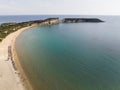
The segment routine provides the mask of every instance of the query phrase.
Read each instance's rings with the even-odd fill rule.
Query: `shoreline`
[[[25,27],[18,30],[10,34],[4,39],[3,39],[1,43],[0,41],[0,90],[33,90],[31,85],[30,84],[29,79],[28,81],[26,74],[25,76],[24,69],[22,67],[18,58],[17,55],[15,48],[15,42],[17,37],[24,31],[29,29],[30,28],[37,26],[38,25],[34,25],[26,27]],[[9,49],[7,48],[11,47],[11,58],[9,61]]]
[[[57,18],[50,18],[43,20],[39,20],[24,22],[13,25],[15,28],[9,29],[11,24],[14,24],[12,23],[8,23],[2,24],[2,29],[4,29],[6,30],[1,33],[8,33],[9,30],[9,33],[11,34],[6,35],[5,39],[3,35],[3,38],[2,39],[0,38],[3,41],[1,42],[0,43],[0,90],[33,90],[33,89],[32,85],[31,85],[29,80],[26,75],[24,69],[23,69],[21,64],[20,63],[19,59],[18,59],[15,47],[15,42],[17,37],[24,31],[29,29],[30,28],[35,27],[40,25],[41,26],[48,25],[46,26],[50,25],[54,25],[59,23],[59,19]],[[24,26],[26,27],[24,27],[19,29],[15,29],[20,27]],[[14,33],[13,30],[16,30]],[[12,33],[10,33],[11,32],[12,30]],[[8,28],[5,28],[6,27]]]

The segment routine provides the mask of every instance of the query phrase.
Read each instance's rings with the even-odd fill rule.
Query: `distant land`
[[[63,18],[63,23],[74,23],[87,22],[96,22],[94,23],[99,22],[105,22],[97,18],[65,18],[64,20]]]
[[[35,24],[40,25],[47,25],[58,24],[59,22],[66,23],[76,23],[89,22],[93,23],[92,22],[94,23],[103,22],[105,22],[97,18],[64,18],[63,20],[59,20],[59,18],[47,18],[49,19],[41,20],[37,20],[25,22],[17,23],[4,23],[0,25],[0,41],[2,41],[2,39],[6,37],[6,36],[12,32],[16,31],[21,28],[33,25]]]

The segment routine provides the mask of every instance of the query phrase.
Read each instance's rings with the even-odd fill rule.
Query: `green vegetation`
[[[19,29],[20,29],[24,27],[31,26],[33,24],[38,24],[42,22],[41,20],[36,20],[38,21],[31,21],[18,23],[4,23],[0,25],[0,41],[2,41],[2,39],[3,39],[9,34],[18,30]]]
[[[47,25],[47,22],[50,26],[50,21],[58,20],[59,22],[59,19],[57,18],[47,18],[49,19],[42,20],[38,20],[25,22],[17,23],[6,23],[0,24],[0,41],[1,41],[8,35],[13,32],[17,31],[19,29],[30,26],[36,24]],[[56,23],[57,23],[57,22],[56,21]],[[51,24],[52,26],[52,23]],[[55,23],[54,22],[54,24],[55,24]]]
[[[4,23],[0,25],[0,41],[3,41],[1,40],[7,36],[7,35],[13,32],[18,30],[19,29],[27,26],[27,24],[23,23]]]

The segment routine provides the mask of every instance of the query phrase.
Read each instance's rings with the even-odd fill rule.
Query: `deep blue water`
[[[120,17],[118,16],[68,16],[71,17],[97,17],[105,21],[104,23],[84,23],[60,24],[52,26],[40,26],[32,28],[24,32],[17,38],[16,45],[16,50],[22,66],[25,70],[26,74],[35,90],[120,90]],[[61,18],[65,17],[69,17],[67,16],[60,16]]]
[[[13,22],[21,22],[33,20],[39,20],[48,18],[48,15],[7,15],[9,16],[5,15],[4,16],[0,16],[0,23]]]

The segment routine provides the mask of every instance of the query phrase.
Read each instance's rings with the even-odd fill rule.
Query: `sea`
[[[34,20],[44,19],[52,17],[58,17],[61,19],[68,17],[91,18],[91,17],[96,18],[98,18],[106,22],[101,23],[61,23],[56,25],[50,26],[37,26],[29,29],[25,31],[20,35],[17,38],[16,43],[15,41],[15,46],[18,57],[23,69],[24,69],[25,73],[29,80],[34,90],[120,90],[120,16],[108,16],[82,15],[21,15],[17,16],[0,16],[0,21],[1,23],[12,22],[20,22]]]

